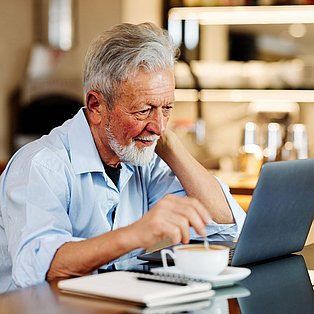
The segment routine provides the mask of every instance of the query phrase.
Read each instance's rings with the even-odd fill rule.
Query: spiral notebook
[[[133,272],[123,271],[116,271],[99,274],[86,276],[58,281],[58,288],[64,293],[69,293],[79,295],[101,298],[105,300],[126,303],[143,307],[151,307],[164,306],[207,300],[216,293],[211,288],[211,283],[199,282],[178,278]]]

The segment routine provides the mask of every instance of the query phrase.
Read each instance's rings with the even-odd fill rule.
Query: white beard
[[[123,146],[119,144],[114,136],[108,126],[106,129],[106,136],[107,134],[109,144],[111,148],[115,153],[118,157],[121,162],[125,162],[137,166],[143,166],[147,164],[152,160],[159,136],[155,135],[147,136],[143,137],[139,137],[137,139],[154,141],[154,143],[148,147],[144,147],[140,149],[136,147],[136,142],[134,139],[128,146]]]

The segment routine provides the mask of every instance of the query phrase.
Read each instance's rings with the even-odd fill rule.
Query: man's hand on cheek
[[[176,135],[173,131],[168,128],[166,128],[165,132],[161,135],[157,143],[156,149],[155,150],[158,155],[162,158],[174,147],[174,144],[176,140]]]

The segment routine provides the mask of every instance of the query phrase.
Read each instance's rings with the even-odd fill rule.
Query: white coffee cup
[[[182,273],[186,275],[197,276],[212,276],[217,275],[222,272],[226,268],[228,264],[229,252],[229,248],[225,246],[221,245],[214,244],[210,244],[208,248],[205,248],[205,246],[200,244],[192,244],[188,245],[183,245],[175,246],[172,251],[168,249],[161,250],[161,255],[162,259],[163,267],[168,267],[167,258],[166,258],[169,254],[174,261],[175,265]]]

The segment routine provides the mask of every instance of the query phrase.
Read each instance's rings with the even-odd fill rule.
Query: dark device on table
[[[250,297],[246,298],[239,298],[238,303],[242,314],[247,314],[251,313],[258,314],[296,313],[309,314],[314,312],[314,296],[313,289],[305,263],[302,256],[294,255],[288,257],[279,259],[269,262],[257,264],[251,267],[251,273],[249,277],[241,281],[241,285],[247,288],[251,293]]]

